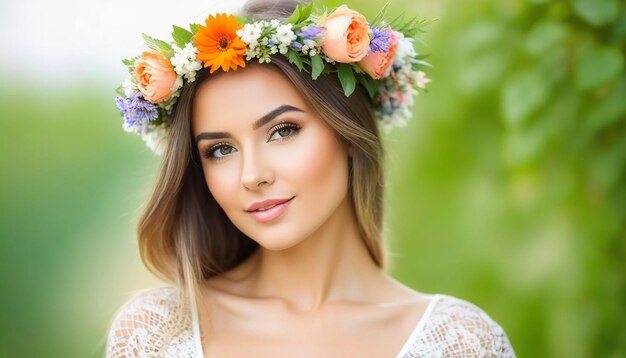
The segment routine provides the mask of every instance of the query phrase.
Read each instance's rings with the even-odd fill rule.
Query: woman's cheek
[[[225,163],[221,163],[218,165],[205,171],[205,176],[207,179],[207,183],[209,190],[219,205],[226,209],[228,208],[228,198],[233,198],[237,197],[233,191],[236,190],[238,182],[238,178],[234,172],[232,166],[220,165]]]
[[[295,138],[294,142],[284,148],[283,153],[280,157],[280,173],[290,180],[290,184],[298,186],[298,189],[305,189],[310,185],[315,186],[320,185],[334,177],[333,172],[338,170],[338,166],[342,160],[341,153],[341,148],[334,138],[331,132],[311,132],[299,138]]]

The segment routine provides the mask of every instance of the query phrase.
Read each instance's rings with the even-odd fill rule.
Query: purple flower
[[[370,52],[383,52],[385,53],[389,51],[390,42],[389,33],[389,28],[382,29],[372,28],[373,38],[370,43]]]
[[[296,41],[292,41],[291,46],[296,49],[299,50],[301,50],[303,46],[302,44]]]
[[[311,25],[304,27],[302,30],[297,33],[297,37],[298,36],[305,40],[310,40],[315,37],[319,35],[322,31],[322,28],[317,26]]]
[[[140,92],[137,92],[130,97],[126,99],[120,96],[115,98],[116,104],[118,108],[122,113],[125,121],[128,126],[132,127],[136,125],[141,125],[145,121],[152,121],[158,117],[157,105],[147,101],[142,97]]]
[[[274,46],[278,44],[278,42],[276,40],[272,39],[271,38],[268,42],[269,47],[270,46]]]

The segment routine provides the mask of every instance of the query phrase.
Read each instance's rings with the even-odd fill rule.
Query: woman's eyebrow
[[[256,130],[262,127],[273,119],[281,114],[292,111],[305,112],[301,109],[290,105],[282,105],[266,114],[252,124],[252,130]],[[207,139],[232,138],[232,135],[228,132],[202,132],[197,135],[196,140],[196,145],[202,140]]]

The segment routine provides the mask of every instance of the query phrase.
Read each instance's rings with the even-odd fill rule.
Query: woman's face
[[[242,69],[225,73],[218,72],[198,86],[193,105],[192,132],[199,152],[208,189],[236,227],[263,247],[274,250],[284,249],[299,243],[328,221],[342,204],[347,204],[348,184],[348,151],[329,126],[310,109],[290,81],[273,66],[252,64]],[[252,205],[269,199],[290,200],[265,211],[250,211]]]

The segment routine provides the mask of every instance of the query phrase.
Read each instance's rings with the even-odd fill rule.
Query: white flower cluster
[[[162,155],[165,150],[167,144],[167,140],[169,133],[169,128],[164,128],[167,126],[162,125],[158,126],[151,126],[150,129],[143,133],[141,136],[145,143],[154,153],[158,155]]]
[[[406,126],[407,122],[412,116],[411,107],[414,103],[413,98],[414,93],[408,93],[390,92],[384,98],[379,106],[375,108],[376,117],[377,117],[385,133],[389,133],[394,127],[401,127]]]
[[[416,54],[414,47],[414,38],[406,38],[403,33],[396,31],[395,33],[397,40],[397,44],[396,51],[394,57],[394,66],[402,66],[406,63],[408,59],[415,58]]]
[[[322,48],[321,43],[312,39],[306,39],[304,40],[303,41],[303,45],[300,51],[309,56],[314,56],[318,54],[322,54]],[[335,61],[326,56],[324,56],[327,60],[327,62],[334,63]]]
[[[292,24],[287,24],[285,25],[280,25],[276,28],[276,32],[271,36],[270,42],[275,45],[272,46],[272,50],[275,54],[276,49],[282,54],[286,54],[293,41],[295,41],[297,38],[296,34],[292,30]]]
[[[134,76],[130,78],[132,79],[125,79],[122,84],[122,88],[126,97],[126,98],[130,98],[133,95],[138,91],[136,79],[135,80]]]
[[[251,50],[249,49],[255,49],[258,45],[258,41],[262,33],[263,29],[263,22],[256,22],[254,23],[246,23],[243,28],[236,31],[236,34],[241,38],[243,42],[247,44],[248,51],[247,55],[250,56]]]
[[[167,138],[169,134],[169,126],[163,124],[155,126],[148,122],[144,122],[139,125],[129,126],[125,121],[122,125],[122,127],[126,132],[133,133],[141,137],[148,148],[158,155],[164,154],[163,153],[167,143]]]
[[[244,28],[237,31],[237,33],[247,45],[246,62],[256,57],[260,63],[270,62],[269,58],[270,54],[269,50],[267,47],[269,40],[266,36],[263,36],[267,31],[269,24],[267,21],[261,21],[250,24],[246,24]]]
[[[191,43],[187,43],[184,48],[181,48],[175,44],[171,45],[175,53],[173,57],[170,58],[170,61],[174,67],[175,72],[180,76],[185,78],[189,82],[194,82],[195,80],[196,72],[202,68],[202,64],[196,60],[198,49]]]
[[[425,89],[425,87],[427,83],[431,82],[431,78],[427,78],[426,73],[422,71],[417,71],[415,74],[415,79],[417,87],[422,88],[420,89]]]
[[[277,53],[286,54],[291,46],[293,41],[297,40],[297,36],[292,29],[293,24],[282,24],[277,18],[270,21],[263,20],[252,23],[245,24],[243,28],[236,31],[236,33],[247,46],[246,59],[247,61],[253,58],[257,58],[260,63],[270,63],[270,56]]]
[[[404,65],[393,73],[388,80],[387,84],[381,92],[382,96],[381,105],[376,109],[384,129],[388,132],[394,127],[402,127],[406,125],[408,120],[412,117],[412,113],[410,109],[414,103],[414,96],[419,93],[415,88],[415,80],[418,74],[412,68],[411,63],[407,62]]]

